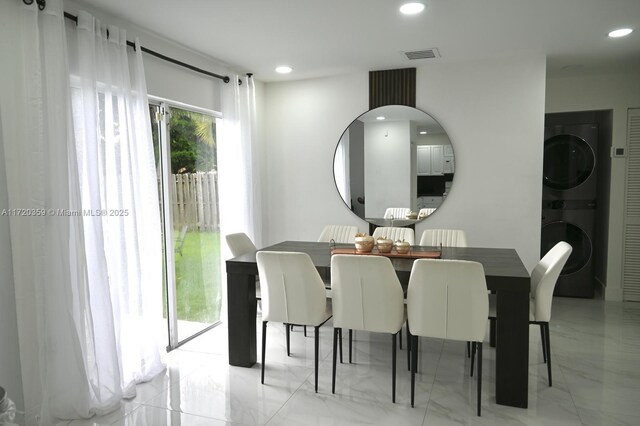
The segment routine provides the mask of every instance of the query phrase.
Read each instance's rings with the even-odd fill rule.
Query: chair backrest
[[[426,217],[432,214],[436,209],[437,208],[421,208],[418,213],[418,217]]]
[[[395,333],[401,329],[404,317],[404,297],[402,287],[392,264],[389,258],[378,256],[354,255],[333,255],[331,261],[333,323],[335,327],[376,332]]]
[[[414,230],[410,228],[398,227],[379,227],[374,230],[373,235],[372,235],[374,239],[384,236],[394,241],[401,240],[408,242],[412,245],[416,244],[415,243],[415,237]]]
[[[256,251],[257,249],[256,247],[249,237],[244,233],[234,233],[226,235],[226,241],[233,256],[235,257],[240,256],[244,254]]]
[[[409,281],[407,297],[407,310],[411,333],[420,336],[466,341],[482,342],[484,338],[488,319],[489,306],[487,289],[483,266],[477,262],[454,260],[419,259],[414,262]]]
[[[567,242],[562,241],[557,243],[554,247],[550,249],[534,268],[531,274],[531,297],[534,303],[534,317],[535,321],[548,322],[551,316],[551,308],[554,289],[558,278],[572,251],[572,247]]]
[[[439,246],[441,245],[445,247],[467,247],[467,242],[465,230],[441,229],[427,229],[422,234],[420,241],[420,246]]]
[[[319,325],[324,318],[324,314],[326,310],[326,297],[324,284],[309,255],[305,253],[295,252],[285,252],[259,251],[256,255],[257,264],[262,291],[262,321],[271,321],[302,325]]]
[[[337,243],[354,243],[355,235],[358,231],[357,226],[337,225],[326,225],[322,231],[318,239],[318,242],[329,242],[333,240]]]
[[[384,215],[384,219],[389,219],[393,217],[395,219],[406,219],[407,214],[412,210],[409,208],[387,208]]]

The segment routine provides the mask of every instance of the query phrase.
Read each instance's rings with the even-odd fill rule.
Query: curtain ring
[[[46,6],[46,0],[36,0],[38,7],[40,11],[44,10]],[[32,1],[33,3],[33,0]]]

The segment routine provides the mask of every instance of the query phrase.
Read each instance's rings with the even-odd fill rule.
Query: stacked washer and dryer
[[[567,241],[574,249],[561,273],[556,285],[554,294],[560,296],[591,298],[594,296],[593,244],[597,194],[597,170],[598,126],[594,124],[581,124],[577,125],[558,125],[545,127],[541,243],[541,257],[559,241]]]

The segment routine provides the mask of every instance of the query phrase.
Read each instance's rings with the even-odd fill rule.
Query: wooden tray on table
[[[381,253],[375,246],[371,252],[357,252],[355,248],[331,248],[331,255],[338,254],[367,255],[385,256],[391,258],[420,259],[437,259],[441,258],[441,251],[415,251],[412,249],[407,253],[398,253],[394,247],[389,253]]]

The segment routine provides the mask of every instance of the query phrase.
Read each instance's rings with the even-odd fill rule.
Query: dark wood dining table
[[[530,276],[515,249],[442,247],[441,258],[476,261],[483,264],[488,290],[496,293],[497,307],[495,386],[496,403],[515,407],[528,408],[529,308]],[[257,359],[255,282],[258,274],[255,251],[226,261],[228,310],[229,363],[234,366],[253,367]],[[292,241],[285,241],[260,250],[305,252],[309,255],[321,275],[326,278],[330,277],[331,243]],[[406,258],[391,258],[392,263],[402,284],[406,289],[414,259]],[[439,248],[413,246],[412,251],[441,249]],[[338,247],[348,247],[353,245],[338,244]]]

